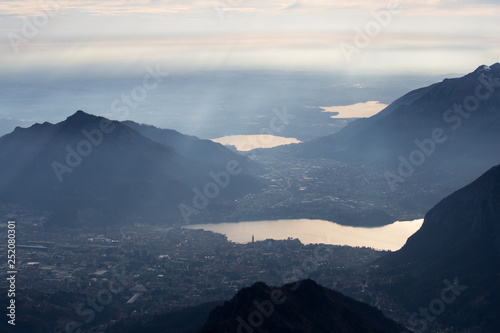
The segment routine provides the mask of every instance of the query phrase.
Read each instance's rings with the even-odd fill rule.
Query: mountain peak
[[[281,287],[270,287],[263,282],[259,282],[250,287],[242,289],[229,301],[215,308],[210,314],[205,325],[200,329],[199,333],[236,331],[238,332],[334,332],[343,333],[362,332],[383,333],[404,331],[404,327],[387,318],[377,309],[319,285],[315,282],[308,279],[285,285]],[[258,312],[267,319],[256,323],[253,315]]]
[[[103,121],[107,121],[111,123],[111,121],[103,117],[87,113],[81,110],[79,110],[72,115],[68,117],[61,123],[67,131],[81,131],[82,129],[97,126],[99,126],[99,123]]]
[[[490,74],[493,72],[495,72],[500,73],[500,63],[497,62],[497,63],[492,64],[491,66],[485,65],[484,64],[478,67],[474,72],[474,73],[479,74]]]
[[[477,70],[478,71],[489,71],[491,70],[490,66],[486,65],[482,65],[478,67]]]
[[[201,188],[215,179],[209,174],[214,170],[220,170],[211,161],[216,158],[211,155],[225,156],[224,152],[218,153],[219,146],[205,148],[207,159],[192,159],[178,152],[171,146],[154,141],[120,122],[89,114],[80,110],[54,126],[48,123],[34,125],[27,129],[19,129],[0,141],[0,200],[54,212],[49,224],[73,225],[107,223],[128,223],[129,216],[140,217],[153,223],[188,221],[193,210],[189,204],[194,201],[192,188]],[[233,159],[228,157],[223,170],[224,174],[216,179],[214,187],[229,176],[232,183],[223,184],[224,189],[215,202],[228,202],[261,188],[261,182],[249,175],[238,175],[230,169]],[[186,206],[185,211],[179,208],[182,203]],[[237,163],[239,169],[244,164]]]
[[[70,121],[93,120],[99,117],[96,116],[91,114],[89,114],[81,110],[79,110],[72,115],[66,118],[68,119],[65,120]]]

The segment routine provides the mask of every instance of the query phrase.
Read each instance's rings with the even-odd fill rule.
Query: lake
[[[257,134],[253,135],[232,135],[214,139],[212,141],[226,145],[230,145],[235,146],[238,151],[249,151],[254,149],[263,148],[273,148],[278,146],[302,142],[295,138],[291,138],[283,137],[267,134]]]
[[[350,105],[345,106],[341,106],[319,107],[325,111],[322,112],[335,112],[339,114],[332,116],[330,118],[351,118],[370,117],[378,113],[389,105],[385,104],[375,101],[369,101],[364,103],[358,103]]]
[[[370,247],[379,250],[389,250],[394,251],[399,249],[405,244],[407,239],[421,227],[423,219],[411,221],[397,221],[392,224],[381,227],[370,228],[343,226],[329,221],[321,220],[298,219],[296,220],[254,221],[248,222],[209,224],[202,224],[187,226],[184,228],[193,229],[200,229],[212,231],[218,233],[225,234],[229,240],[238,243],[247,243],[252,241],[252,236],[258,241],[269,239],[286,239],[290,237],[297,238],[304,244],[311,244],[320,243],[336,245],[343,245],[365,247]]]

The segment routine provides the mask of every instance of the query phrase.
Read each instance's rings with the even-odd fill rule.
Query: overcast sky
[[[249,0],[176,0],[80,1],[18,0],[12,1],[0,1],[0,68],[2,72],[50,69],[62,73],[78,70],[131,71],[144,71],[144,67],[158,64],[167,70],[254,68],[284,69],[288,70],[317,69],[332,71],[344,70],[352,72],[375,71],[397,72],[402,71],[454,73],[466,73],[481,64],[490,64],[500,60],[500,3],[492,1],[429,0],[423,1],[310,0],[306,1],[283,0],[279,1]],[[361,36],[359,32],[367,29],[370,35]]]

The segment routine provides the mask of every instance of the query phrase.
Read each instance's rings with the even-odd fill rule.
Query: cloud
[[[49,0],[35,1],[31,0],[23,1],[4,1],[0,2],[0,14],[21,17],[33,16],[38,15],[45,10],[49,10],[60,9],[66,12],[78,12],[83,14],[100,15],[124,15],[150,13],[158,14],[165,13],[177,13],[191,8],[180,2],[177,4],[168,4],[168,2],[160,0],[154,1],[147,0],[121,1],[103,0],[98,2],[59,0]]]
[[[372,18],[371,13],[388,7],[386,1],[350,0],[283,0],[276,2],[260,0],[145,0],[57,1],[60,6],[58,15],[45,26],[22,47],[20,56],[12,53],[6,37],[8,33],[21,33],[24,22],[56,4],[55,0],[0,1],[0,29],[2,53],[1,68],[43,66],[125,63],[132,61],[143,64],[158,61],[189,66],[271,66],[344,68],[346,64],[339,51],[339,42],[353,43],[356,28],[363,28]],[[409,57],[406,51],[433,56],[461,51],[471,58],[468,50],[480,50],[474,59],[481,63],[487,61],[480,59],[486,54],[488,59],[498,55],[497,37],[500,31],[497,21],[500,14],[500,4],[490,1],[425,0],[420,2],[403,0],[398,10],[393,12],[390,24],[371,40],[369,45],[349,68],[368,66],[369,61],[377,61],[377,65],[390,67],[397,57]],[[220,20],[219,10],[224,13],[224,19]]]

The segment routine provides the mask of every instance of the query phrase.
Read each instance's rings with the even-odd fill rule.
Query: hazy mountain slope
[[[122,123],[132,128],[144,136],[149,138],[154,141],[171,146],[184,156],[194,159],[205,161],[221,168],[225,168],[227,163],[232,160],[236,161],[242,166],[244,173],[252,173],[261,169],[258,165],[247,158],[234,152],[220,144],[209,140],[203,140],[194,136],[186,135],[174,130],[168,129],[162,129],[149,125],[139,124],[132,121],[124,121]]]
[[[124,218],[136,222],[142,219],[167,223],[178,223],[182,218],[178,204],[193,205],[194,187],[203,191],[205,185],[215,181],[208,174],[221,172],[220,168],[205,162],[196,161],[179,154],[175,149],[148,139],[129,127],[118,122],[114,122],[79,111],[64,121],[54,125],[47,123],[34,125],[26,129],[18,128],[12,133],[0,138],[0,200],[24,204],[29,207],[55,211],[57,222],[65,224],[74,222],[85,223],[124,222]],[[232,165],[234,175],[230,175],[228,184],[223,188],[219,185],[217,193],[212,185],[213,198],[207,200],[213,205],[260,188],[260,183],[251,176],[243,175],[238,165]],[[224,177],[223,186],[228,181]]]
[[[434,86],[430,86],[412,91],[399,98],[375,115],[371,117],[358,119],[350,123],[340,131],[334,134],[309,141],[292,148],[292,152],[296,148],[301,156],[310,157],[323,157],[327,156],[334,157],[343,157],[342,152],[347,153],[349,146],[353,144],[353,140],[357,141],[359,136],[376,124],[381,121],[392,113],[400,108],[411,104],[426,94]]]
[[[419,148],[414,140],[432,139],[434,129],[443,129],[443,137],[448,137],[443,142],[435,143],[438,147],[431,153],[423,167],[428,165],[452,167],[457,164],[463,167],[486,166],[496,153],[500,153],[500,146],[496,144],[500,138],[500,63],[489,66],[482,66],[464,77],[445,80],[439,83],[409,93],[391,104],[377,115],[366,119],[356,120],[338,133],[296,146],[296,153],[302,156],[313,157],[327,157],[342,160],[381,163],[387,166],[399,166],[399,154],[408,159],[411,152]]]
[[[285,147],[272,149],[262,154],[269,158],[284,157],[297,159],[303,164],[325,165],[330,161],[334,164],[331,170],[324,168],[317,176],[318,180],[326,183],[325,187],[318,186],[315,192],[325,196],[340,197],[344,200],[375,206],[396,219],[408,219],[422,216],[443,198],[471,182],[493,166],[500,163],[500,72],[500,63],[489,66],[480,66],[473,72],[459,78],[450,79],[410,92],[373,117],[355,120],[337,133],[311,141]],[[345,180],[347,175],[350,186],[325,180],[329,177]],[[335,163],[345,167],[348,171],[335,172]]]
[[[15,127],[20,126],[29,126],[33,124],[33,122],[18,120],[12,119],[8,119],[0,118],[0,136],[2,136],[11,132]]]

